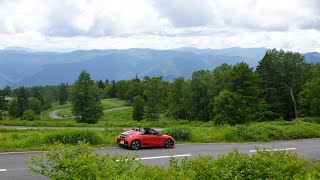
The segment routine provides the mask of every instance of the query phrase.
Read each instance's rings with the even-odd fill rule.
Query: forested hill
[[[181,76],[189,78],[195,70],[212,70],[223,63],[233,64],[243,61],[247,63],[254,68],[262,58],[267,50],[266,48],[238,48],[214,49],[179,48],[180,49],[162,50],[145,49],[107,50],[81,50],[68,53],[40,52],[36,52],[20,49],[0,50],[0,88],[6,85],[15,86],[56,85],[62,82],[73,83],[82,70],[85,69],[90,73],[93,79],[106,79],[113,80],[132,79],[136,74],[140,77],[149,76],[162,76],[166,80],[171,80],[176,77]],[[306,58],[307,62],[320,62],[320,57],[319,53],[306,53]]]

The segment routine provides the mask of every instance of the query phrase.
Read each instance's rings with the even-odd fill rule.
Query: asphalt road
[[[102,148],[103,153],[108,151],[110,154],[119,153],[123,154],[136,153],[142,159],[141,162],[153,165],[167,166],[169,158],[173,155],[180,159],[184,157],[192,158],[201,155],[211,155],[216,157],[220,154],[225,154],[235,149],[241,152],[249,154],[255,153],[255,147],[262,148],[270,148],[274,150],[278,150],[287,149],[298,153],[303,157],[311,160],[312,161],[320,161],[320,138],[315,139],[294,140],[286,141],[263,142],[245,143],[214,143],[192,144],[178,144],[175,148],[169,149],[160,148],[152,149],[144,149],[136,151],[116,147],[114,148]],[[0,179],[3,180],[12,179],[17,180],[46,179],[46,177],[31,174],[27,169],[28,165],[26,162],[26,158],[43,152],[25,152],[23,153],[0,153]]]

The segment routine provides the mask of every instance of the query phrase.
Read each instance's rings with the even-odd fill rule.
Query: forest
[[[201,70],[193,72],[191,79],[180,77],[175,79],[171,82],[163,80],[162,77],[141,77],[137,75],[130,80],[111,81],[107,79],[103,80],[92,80],[90,76],[86,71],[82,71],[75,83],[71,85],[63,82],[57,86],[50,86],[18,87],[14,89],[8,86],[0,91],[0,119],[11,118],[19,118],[23,120],[35,120],[45,110],[51,108],[53,102],[58,101],[61,106],[70,101],[72,105],[72,112],[76,117],[76,121],[92,124],[96,123],[103,114],[100,100],[106,98],[119,98],[131,103],[133,107],[133,119],[139,121],[144,119],[154,121],[163,116],[173,118],[177,120],[200,121],[213,121],[215,125],[230,124],[228,125],[245,124],[252,122],[257,122],[283,120],[292,120],[299,117],[320,117],[320,64],[311,64],[306,62],[301,54],[289,51],[272,49],[267,51],[257,67],[250,67],[247,63],[241,62],[233,65],[223,64],[212,70]]]

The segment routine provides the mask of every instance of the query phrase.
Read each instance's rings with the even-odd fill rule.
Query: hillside
[[[0,50],[0,87],[5,85],[16,86],[56,85],[62,82],[73,83],[81,71],[85,69],[90,73],[93,79],[112,80],[129,79],[133,78],[136,73],[141,79],[145,76],[162,76],[167,80],[171,80],[176,77],[183,76],[187,78],[191,77],[193,71],[202,69],[211,70],[223,63],[234,64],[241,61],[247,62],[250,66],[255,67],[262,58],[267,50],[266,48],[238,48],[216,49],[181,48],[169,50],[135,49],[116,50],[112,49],[108,50],[82,50],[66,53],[44,52],[39,52],[27,51],[23,49],[13,50],[12,49]],[[305,53],[307,62],[320,62],[319,53]]]

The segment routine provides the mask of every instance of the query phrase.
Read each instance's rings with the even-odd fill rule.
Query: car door
[[[153,129],[150,128],[149,130],[150,134],[149,141],[152,146],[161,146],[159,145],[163,144],[163,139],[162,135]]]

